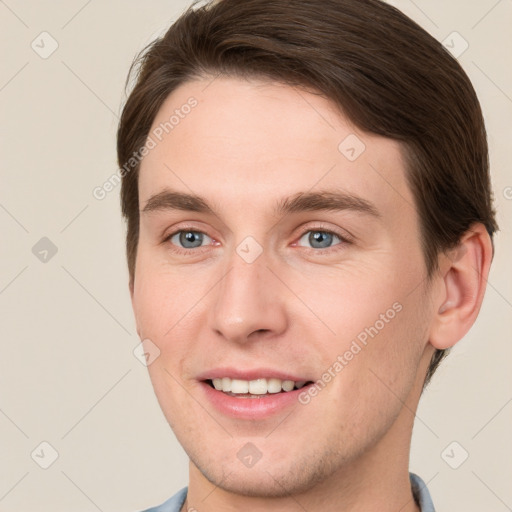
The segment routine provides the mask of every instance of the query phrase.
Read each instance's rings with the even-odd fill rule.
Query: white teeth
[[[249,393],[254,394],[260,395],[268,393],[267,392],[267,384],[266,379],[259,379],[255,380],[251,380],[249,383]]]
[[[267,387],[268,393],[277,393],[281,392],[282,388],[280,379],[272,378],[271,378],[267,380]]]
[[[227,377],[225,377],[221,379],[222,383],[222,390],[227,392],[231,391],[231,379]]]
[[[214,378],[212,381],[215,389],[225,392],[230,392],[234,394],[244,394],[263,395],[268,393],[272,394],[281,392],[282,391],[288,392],[293,390],[302,388],[305,385],[306,381],[299,381],[295,382],[291,380],[282,380],[275,378],[261,378],[249,381],[240,379],[232,379],[228,377],[221,378]]]
[[[233,393],[238,394],[244,394],[248,393],[249,389],[249,381],[236,379],[231,380],[231,387],[230,391]]]
[[[288,380],[286,380],[282,382],[282,389],[285,391],[290,391],[294,389],[294,381]]]

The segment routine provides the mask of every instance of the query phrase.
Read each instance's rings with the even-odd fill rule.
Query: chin
[[[290,473],[286,475],[279,474],[274,468],[246,469],[242,470],[238,469],[224,472],[221,468],[216,468],[211,472],[206,469],[199,469],[205,477],[214,485],[228,492],[244,496],[258,498],[274,498],[287,497],[291,494],[296,494],[305,491],[315,485],[297,479],[298,475]]]
[[[190,459],[195,466],[209,482],[225,491],[247,497],[276,498],[284,498],[306,492],[325,480],[343,466],[343,462],[330,451],[326,450],[325,455],[311,454],[298,458],[295,450],[290,450],[290,460],[279,458],[265,461],[264,457],[251,467],[246,467],[237,459],[225,460],[220,464],[218,458],[205,462],[203,457],[193,457],[189,454]]]

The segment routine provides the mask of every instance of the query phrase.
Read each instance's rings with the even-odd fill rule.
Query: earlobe
[[[458,246],[442,256],[441,274],[442,284],[439,303],[433,305],[437,308],[431,328],[429,341],[436,349],[447,349],[456,344],[469,330],[475,321],[481,306],[483,299],[492,256],[492,246],[489,234],[482,224],[475,224],[462,237]]]

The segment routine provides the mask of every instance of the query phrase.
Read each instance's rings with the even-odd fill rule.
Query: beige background
[[[187,483],[187,459],[160,412],[145,368],[132,353],[138,342],[130,306],[123,246],[124,227],[119,214],[119,186],[100,202],[91,193],[115,172],[115,129],[123,98],[124,80],[133,56],[173,21],[189,2],[183,0],[135,2],[108,1],[28,2],[8,0],[0,2],[3,55],[0,79],[0,102],[2,115],[0,213],[1,242],[0,297],[1,319],[0,386],[0,511],[135,511],[161,502]],[[393,2],[441,41],[456,30],[470,46],[459,58],[472,80],[485,110],[490,145],[493,181],[501,229],[496,241],[497,251],[482,312],[476,324],[444,364],[421,402],[413,438],[411,469],[428,481],[438,511],[512,511],[512,264],[512,175],[511,171],[512,55],[512,2],[508,0],[451,1],[403,0]],[[57,249],[56,255],[48,251],[46,236]],[[462,49],[463,40],[452,38],[456,49]],[[461,462],[466,451],[470,457],[457,469],[451,468]],[[50,464],[55,453],[59,457],[46,470],[39,466]],[[55,52],[47,57],[55,42],[59,44]]]

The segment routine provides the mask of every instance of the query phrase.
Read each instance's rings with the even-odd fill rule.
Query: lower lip
[[[261,395],[257,398],[238,398],[217,390],[205,382],[200,382],[201,387],[207,398],[217,410],[223,414],[234,418],[241,419],[257,420],[264,419],[280,412],[294,405],[300,405],[298,400],[299,394],[308,388],[309,386],[287,392]]]

